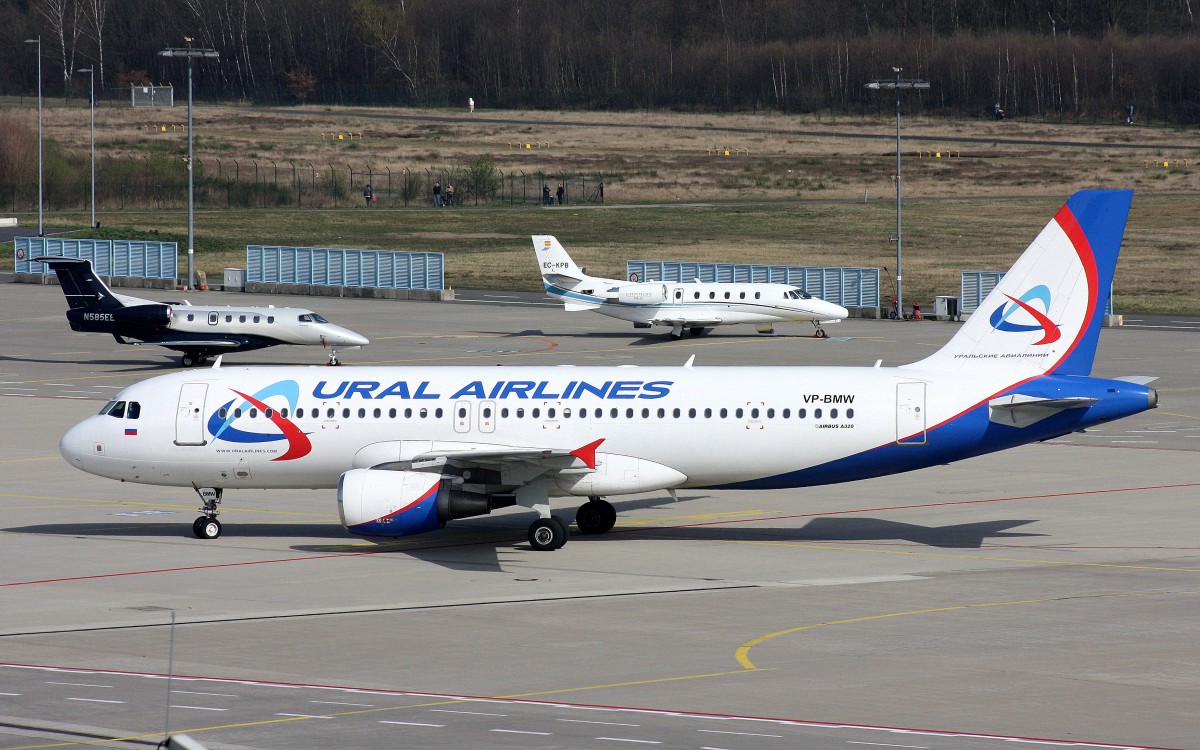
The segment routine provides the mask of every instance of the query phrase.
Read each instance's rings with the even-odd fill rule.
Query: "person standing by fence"
[[[367,183],[364,188],[363,192],[363,196],[365,200],[366,205],[369,207],[372,203],[374,199],[374,195],[372,187],[370,183]]]
[[[544,184],[542,194],[543,192],[543,205],[551,205],[552,201],[550,195],[550,190],[548,185]]]
[[[442,207],[443,203],[442,194],[442,189],[440,181],[435,181],[433,189],[433,203],[435,207]]]
[[[557,201],[560,206],[564,203],[565,188],[563,184],[560,184],[556,191]]]

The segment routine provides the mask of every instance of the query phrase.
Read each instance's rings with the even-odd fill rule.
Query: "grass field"
[[[481,153],[492,153],[504,171],[604,173],[607,203],[550,207],[365,208],[197,211],[197,263],[212,276],[244,263],[244,245],[252,243],[437,251],[447,253],[447,284],[467,288],[540,289],[528,235],[552,232],[592,273],[621,276],[627,259],[697,260],[884,267],[895,270],[894,119],[869,118],[649,113],[467,112],[400,110],[259,110],[241,107],[199,107],[196,120],[197,157],[357,163],[379,169],[458,167]],[[1102,126],[980,121],[951,122],[915,117],[904,120],[904,278],[906,299],[924,301],[957,291],[959,270],[1005,270],[1069,194],[1086,186],[1137,189],[1116,281],[1117,310],[1124,312],[1197,313],[1194,290],[1200,256],[1200,166],[1194,166],[1193,131]],[[98,149],[112,159],[185,147],[185,135],[147,135],[146,113],[109,107],[98,114]],[[104,212],[99,212],[106,237],[173,239],[186,247],[186,210]],[[47,134],[74,149],[87,149],[87,109],[58,107],[46,111]],[[87,226],[86,212],[48,213],[47,226]],[[337,129],[363,134],[349,145],[320,137]],[[547,145],[518,151],[514,144],[536,139]],[[186,113],[178,107],[156,117],[180,119]],[[36,214],[24,213],[21,226],[36,224]]]

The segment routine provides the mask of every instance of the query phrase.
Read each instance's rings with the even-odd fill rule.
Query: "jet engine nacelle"
[[[162,304],[146,304],[121,308],[114,311],[115,320],[121,324],[145,328],[165,328],[171,324],[173,317],[173,312],[170,306]]]
[[[667,286],[660,283],[643,283],[639,284],[629,284],[621,286],[618,291],[618,302],[622,304],[660,304],[667,301]]]
[[[338,487],[338,506],[342,524],[352,533],[363,536],[398,537],[417,534],[442,528],[447,521],[490,513],[494,506],[489,495],[454,490],[439,474],[413,471],[393,471],[373,469],[353,469],[340,476]]]

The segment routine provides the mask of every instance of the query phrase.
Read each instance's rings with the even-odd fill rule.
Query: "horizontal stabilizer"
[[[1017,394],[995,398],[989,402],[989,421],[1015,427],[1026,427],[1068,409],[1086,408],[1099,400],[1095,398],[1082,397],[1042,398]]]
[[[564,309],[568,312],[591,310],[601,307],[603,303],[596,301],[587,301],[564,298]]]
[[[1133,375],[1129,376],[1121,376],[1112,379],[1139,385],[1147,385],[1159,379],[1157,376],[1144,376]]]

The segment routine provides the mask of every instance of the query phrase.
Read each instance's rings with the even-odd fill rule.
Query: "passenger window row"
[[[500,419],[548,419],[563,418],[622,419],[649,418],[696,419],[792,419],[803,420],[809,418],[810,411],[803,407],[795,409],[753,408],[690,409],[642,408],[611,408],[606,412],[604,408],[533,407],[528,410],[524,407],[504,407],[499,410]],[[444,408],[430,408],[380,409],[325,407],[323,417],[327,419],[350,418],[398,419],[429,418],[441,419],[444,415]],[[811,410],[811,419],[854,419],[855,411],[852,407],[843,410],[815,408]],[[322,419],[322,409],[300,407],[292,416],[296,419]],[[257,408],[243,409],[239,407],[232,410],[233,418],[256,418],[261,414]],[[116,416],[124,416],[125,402],[111,402],[101,413]],[[491,407],[482,407],[481,418],[492,419]],[[225,420],[230,416],[230,410],[223,408],[218,411],[218,417]],[[457,417],[465,419],[468,415],[466,407],[458,407]],[[269,408],[262,412],[263,417],[271,419],[275,412]],[[277,412],[285,419],[289,417],[289,409],[285,407]],[[117,403],[122,414],[114,414],[108,409]],[[136,414],[141,408],[136,402],[130,402],[131,410]]]

